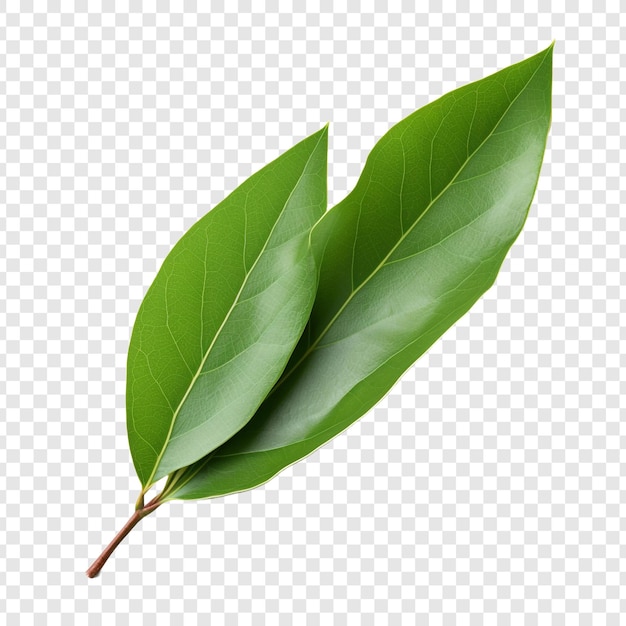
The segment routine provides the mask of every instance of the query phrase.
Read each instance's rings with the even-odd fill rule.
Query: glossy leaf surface
[[[169,253],[139,309],[129,348],[127,394],[127,423],[130,446],[136,470],[144,487],[175,470],[195,462],[231,437],[250,419],[281,374],[307,322],[314,299],[316,283],[315,265],[309,242],[310,229],[326,209],[327,128],[306,139],[252,176],[192,227]]]
[[[170,498],[186,499],[211,497],[252,488],[318,448],[367,412],[422,353],[474,304],[492,284],[506,254],[522,228],[533,197],[543,157],[551,115],[552,46],[541,53],[482,80],[456,90],[422,108],[391,129],[372,150],[356,188],[347,198],[328,212],[313,230],[312,239],[319,270],[320,283],[310,322],[278,384],[247,426],[214,452],[186,470]]]

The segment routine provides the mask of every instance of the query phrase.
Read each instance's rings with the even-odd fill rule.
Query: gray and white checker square
[[[0,610],[5,624],[353,625],[544,625],[623,624],[626,619],[626,428],[620,411],[624,403],[625,226],[626,22],[616,2],[290,2],[9,2],[0,12],[0,401]],[[511,250],[494,287],[404,375],[386,399],[342,435],[260,488],[224,498],[166,505],[144,521],[117,550],[98,579],[88,580],[83,572],[129,516],[139,489],[128,449],[125,424],[125,364],[130,332],[139,304],[167,252],[183,233],[242,180],[298,141],[330,121],[329,204],[337,203],[354,185],[370,148],[390,126],[437,96],[542,50],[555,38],[553,122],[537,192],[524,231]]]

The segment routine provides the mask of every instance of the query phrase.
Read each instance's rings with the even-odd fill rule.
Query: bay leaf
[[[508,251],[522,229],[535,192],[551,118],[552,45],[547,50],[484,79],[455,90],[419,110],[392,128],[373,148],[356,188],[316,224],[311,235],[319,272],[319,286],[310,321],[282,377],[249,423],[218,449],[180,473],[163,500],[213,497],[252,488],[309,454],[348,427],[381,399],[409,366],[491,287]]]
[[[222,444],[247,423],[280,376],[308,320],[316,289],[315,265],[309,241],[310,230],[326,208],[327,127],[293,147],[248,179],[199,221],[177,243],[163,263],[138,312],[129,348],[127,390],[127,428],[134,465],[145,490],[160,478],[193,463]]]

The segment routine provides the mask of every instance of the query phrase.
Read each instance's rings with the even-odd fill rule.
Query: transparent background
[[[626,345],[622,324],[624,163],[626,27],[617,2],[511,2],[229,2],[69,2],[4,2],[0,22],[0,606],[8,624],[366,624],[618,624],[626,609],[625,434],[620,412],[626,390],[620,379]],[[119,548],[98,579],[88,580],[83,572],[130,514],[138,489],[127,445],[124,408],[125,360],[134,315],[165,254],[189,226],[249,174],[330,120],[330,202],[337,202],[353,187],[370,147],[392,124],[439,95],[544,49],[555,38],[553,127],[538,189],[524,233],[513,247],[494,288],[404,376],[385,400],[336,440],[257,490],[214,500],[170,504],[146,519]]]

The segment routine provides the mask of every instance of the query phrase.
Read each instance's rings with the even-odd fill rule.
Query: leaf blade
[[[550,122],[552,47],[536,56],[442,97],[398,124],[374,147],[355,190],[316,225],[312,237],[320,272],[319,286],[309,325],[279,383],[247,426],[217,450],[209,461],[171,497],[182,499],[212,497],[251,488],[265,481],[336,436],[373,406],[420,355],[492,285],[505,255],[522,228],[535,191]]]
[[[247,422],[280,375],[306,323],[314,297],[315,285],[314,263],[308,241],[310,228],[325,210],[327,129],[323,129],[295,146],[248,179],[185,234],[168,255],[139,309],[129,348],[127,394],[127,423],[130,447],[136,469],[144,488],[176,469],[187,466],[220,445]]]

